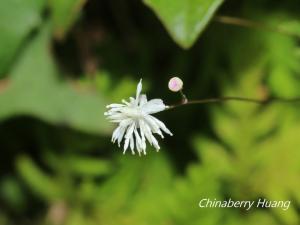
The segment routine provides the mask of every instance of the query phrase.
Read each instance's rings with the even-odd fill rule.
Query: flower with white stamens
[[[141,79],[138,85],[137,84],[136,96],[135,98],[131,97],[129,98],[129,102],[122,100],[123,104],[111,104],[107,106],[108,111],[103,114],[112,122],[118,123],[118,127],[114,131],[112,135],[112,141],[114,144],[117,140],[119,148],[123,138],[124,140],[123,153],[124,155],[129,146],[133,155],[135,153],[135,147],[140,156],[141,153],[146,154],[146,139],[158,151],[160,148],[158,142],[153,134],[157,134],[164,138],[162,131],[172,136],[172,133],[168,129],[163,122],[151,115],[152,114],[165,110],[168,106],[165,105],[161,99],[153,99],[148,102],[145,94],[141,94],[142,88],[142,81]]]

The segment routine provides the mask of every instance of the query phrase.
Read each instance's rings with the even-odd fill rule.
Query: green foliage
[[[59,199],[63,194],[63,189],[59,188],[57,185],[57,181],[41,171],[34,163],[31,159],[25,156],[21,156],[18,160],[17,163],[17,167],[22,177],[29,186],[33,192],[39,195],[43,198],[49,200],[47,201],[52,200]]]
[[[164,25],[176,43],[178,43],[181,47],[186,48],[190,48],[195,42],[200,34],[205,28],[217,9],[222,4],[223,0],[189,0],[185,1],[177,0],[143,0],[149,7],[153,9]]]
[[[49,29],[46,27],[32,42],[25,51],[11,73],[7,90],[0,97],[0,118],[4,119],[16,115],[28,115],[43,119],[49,122],[58,124],[62,123],[73,128],[93,133],[105,133],[111,129],[109,125],[103,118],[98,116],[103,114],[105,110],[103,97],[90,93],[82,93],[67,83],[57,79],[58,74],[52,59],[51,60],[49,49]],[[90,112],[87,118],[86,112]]]
[[[62,156],[58,157],[52,154],[48,153],[47,155],[46,153],[45,159],[52,168],[56,170],[61,171],[67,172],[75,176],[85,177],[90,178],[88,177],[93,177],[102,176],[108,174],[112,169],[112,167],[109,162],[108,162],[104,160],[92,158],[93,157],[79,156],[70,155]]]
[[[1,194],[4,198],[3,200],[12,208],[19,212],[23,210],[24,209],[26,200],[25,197],[24,193],[20,185],[20,182],[14,177],[6,177],[2,179],[1,184],[1,191],[0,189]],[[2,223],[0,223],[0,224],[4,224]]]
[[[85,0],[49,0],[50,9],[52,10],[52,19],[54,30],[55,36],[59,39],[63,38],[70,27],[76,20],[80,15],[81,9],[83,6],[85,2]]]
[[[25,40],[32,30],[38,26],[42,22],[41,16],[41,12],[43,8],[44,4],[44,0],[30,0],[26,1],[14,0],[9,1],[0,1],[0,28],[1,32],[0,39],[1,46],[0,53],[0,77],[4,75],[9,66],[21,45]]]
[[[191,199],[184,207],[182,214],[176,214],[180,224],[190,218],[194,218],[195,224],[203,223],[208,224],[217,224],[222,220],[222,224],[252,224],[257,220],[266,224],[299,224],[297,209],[299,200],[299,193],[300,183],[298,178],[300,173],[300,156],[297,147],[299,143],[300,121],[295,115],[295,106],[275,104],[265,106],[235,102],[216,107],[212,107],[211,112],[213,129],[219,140],[214,140],[201,136],[194,139],[194,144],[199,157],[204,162],[189,167],[187,178],[179,181],[176,186],[176,195],[183,195],[182,199]],[[264,34],[258,39],[256,34],[255,39],[256,45],[258,40],[268,47],[271,41],[265,42],[266,35],[270,41],[276,38],[278,47],[272,49],[272,57],[268,57],[270,52],[256,52],[257,58],[251,62],[251,67],[241,61],[249,61],[247,57],[241,58],[238,67],[233,66],[230,70],[243,75],[237,78],[238,82],[224,85],[223,96],[242,96],[263,99],[268,90],[264,85],[265,71],[276,55],[288,50],[295,51],[296,45],[288,45],[296,41],[291,38],[282,37],[271,34]],[[203,209],[203,215],[190,206],[197,204],[196,199],[209,198],[225,199],[229,197],[238,200],[264,198],[285,200],[294,199],[289,210],[285,211],[277,208],[268,210],[256,209],[249,212],[244,216],[238,215],[235,210]],[[299,81],[293,80],[294,70],[290,69],[295,64],[284,61],[275,63],[273,68],[277,66],[285,69],[284,75],[288,84],[280,84],[284,87],[280,89],[285,92],[285,88],[300,85]],[[278,75],[271,70],[268,75],[269,80]],[[182,207],[183,200],[178,200],[175,211]],[[234,48],[238,51],[244,43],[236,43]],[[248,36],[248,45],[251,46],[252,38]],[[272,214],[276,215],[279,220],[272,219]],[[237,52],[232,51],[232,57],[236,57]],[[250,56],[253,49],[246,49]],[[275,86],[270,86],[271,91]]]
[[[297,53],[299,49],[298,44],[296,39],[290,38],[279,34],[275,34],[271,36],[269,34],[266,38],[266,49],[268,53],[267,56],[269,61],[271,65],[270,72],[271,74],[268,80],[272,89],[277,95],[286,97],[290,97],[299,95],[299,87],[298,89],[299,81],[298,83],[299,77],[300,68],[299,61],[299,54]],[[282,21],[288,21],[286,22],[281,22],[281,29],[288,30],[300,35],[300,24],[297,22],[283,18]]]

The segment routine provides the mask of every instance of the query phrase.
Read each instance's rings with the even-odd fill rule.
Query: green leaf
[[[267,48],[267,55],[270,65],[270,75],[267,79],[268,84],[269,84],[271,89],[276,95],[284,97],[291,98],[300,94],[299,89],[299,72],[300,74],[299,56],[297,55],[298,45],[298,40],[295,38],[288,37],[278,34],[274,34],[272,35],[266,35],[265,40]],[[295,34],[297,30],[296,28],[300,29],[300,23],[294,23],[294,25],[299,25],[292,30],[291,28],[290,32],[294,31]],[[282,29],[286,27],[281,25]]]
[[[270,216],[266,213],[261,214],[262,218],[266,224],[273,224],[271,214],[276,214],[276,218],[280,218],[284,224],[294,224],[298,223],[297,210],[297,202],[300,196],[299,191],[300,183],[298,178],[300,170],[299,157],[299,152],[295,146],[299,146],[299,123],[293,114],[298,114],[296,104],[279,104],[261,105],[238,102],[228,102],[220,107],[214,106],[210,115],[214,132],[218,138],[219,144],[208,142],[202,137],[195,141],[195,146],[201,157],[203,168],[210,171],[216,171],[218,181],[227,185],[222,188],[224,194],[234,199],[257,199],[262,196],[270,200],[284,200],[295,199],[288,210],[284,211],[280,208],[270,210]],[[282,79],[277,82],[282,85],[276,86],[276,93],[288,93],[284,89],[298,84],[296,80],[291,81],[289,77],[295,75],[298,68],[299,62],[296,63],[293,53],[297,47],[291,37],[282,37],[275,34],[247,35],[247,46],[243,42],[241,37],[237,43],[228,43],[231,54],[228,61],[233,62],[228,65],[232,77],[236,77],[235,82],[229,83],[220,96],[250,96],[257,99],[263,99],[268,96],[268,86],[264,83],[266,79],[274,76],[274,69],[285,68],[280,71],[290,85],[285,84]],[[245,224],[252,224],[257,215],[246,218],[245,216],[240,218],[232,217],[230,224],[238,224],[240,219]],[[268,51],[257,51],[253,46],[260,44],[262,49],[268,48]],[[247,54],[242,57],[236,57],[242,47]],[[198,174],[202,171],[199,165],[194,179],[201,179]],[[252,51],[256,51],[256,58],[252,57]],[[274,88],[274,83],[268,84]],[[276,82],[278,77],[273,78]],[[269,75],[265,73],[271,71]],[[212,167],[218,165],[216,169]],[[290,55],[286,56],[288,51]]]
[[[209,114],[214,133],[218,137],[214,140],[201,136],[194,140],[194,146],[202,161],[187,170],[187,175],[181,181],[175,185],[174,210],[174,218],[183,224],[192,219],[188,224],[217,224],[221,223],[229,225],[242,224],[255,224],[255,221],[261,221],[265,224],[297,224],[299,219],[297,212],[297,203],[300,197],[299,191],[300,153],[295,146],[299,146],[299,122],[295,118],[294,114],[299,114],[297,104],[276,104],[262,105],[239,102],[227,102],[221,105],[212,105]],[[274,76],[272,69],[280,67],[286,69],[282,75],[292,85],[299,86],[299,82],[288,80],[290,76],[296,76],[299,63],[293,54],[297,48],[296,43],[290,38],[277,36],[271,33],[253,34],[246,33],[236,39],[225,38],[229,47],[224,51],[228,61],[226,70],[220,70],[219,77],[228,83],[222,83],[223,90],[220,96],[240,96],[261,99],[268,97],[269,86],[265,83],[267,76]],[[289,209],[285,211],[280,208],[275,208],[267,210],[252,210],[246,213],[230,209],[211,209],[207,212],[200,210],[189,209],[195,199],[201,199],[201,195],[207,198],[212,192],[212,198],[225,199],[229,197],[233,199],[256,199],[264,197],[270,200],[286,200],[295,199],[291,204]],[[292,86],[284,86],[281,80],[276,87],[277,93]],[[209,221],[211,215],[222,220],[219,221]],[[217,64],[217,56],[212,66]],[[230,80],[226,75],[230,70]],[[268,39],[261,37],[268,34]],[[269,46],[273,46],[272,52]]]
[[[162,152],[158,154],[153,151],[142,160],[134,156],[122,157],[124,156],[119,156],[119,164],[114,175],[107,179],[102,185],[96,195],[101,203],[97,214],[102,215],[101,218],[104,224],[112,225],[113,224],[166,224],[165,217],[167,214],[166,198],[172,187],[173,170],[168,159]],[[157,209],[158,204],[162,208],[158,211]],[[126,221],[131,221],[128,223],[124,222]]]
[[[99,159],[84,157],[80,156],[82,157],[68,157],[66,160],[67,165],[72,172],[79,175],[84,176],[95,176],[104,175],[111,171],[111,166],[107,161]]]
[[[144,0],[144,3],[148,5],[155,12],[162,22],[174,40],[179,45],[184,48],[188,48],[192,46],[200,34],[205,28],[208,23],[220,5],[222,4],[223,0],[158,0]]]
[[[17,163],[17,168],[19,173],[21,177],[34,193],[46,199],[50,200],[54,200],[59,198],[62,197],[62,191],[56,180],[43,172],[35,164],[28,156],[22,156],[18,158]]]
[[[28,0],[24,1],[20,0],[11,0],[7,1],[0,1],[0,32],[1,30],[0,40],[1,45],[0,52],[0,76],[4,74],[1,74],[7,69],[18,49],[24,40],[29,34],[32,30],[40,24],[41,20],[41,15],[40,15],[44,5],[44,0]]]
[[[50,0],[49,3],[52,13],[52,20],[54,29],[54,33],[57,38],[59,39],[63,38],[68,30],[78,17],[80,13],[80,10],[83,6],[86,1],[87,0]]]
[[[49,153],[45,155],[45,158],[47,162],[54,170],[59,171],[65,171],[70,173],[76,175],[84,177],[89,177],[107,175],[112,169],[112,165],[107,161],[102,159],[91,157],[80,155],[62,155],[64,156],[59,155],[59,156],[53,154],[49,152]]]
[[[189,166],[186,175],[181,179],[177,181],[174,185],[173,192],[173,199],[171,199],[170,205],[174,218],[179,222],[175,224],[184,224],[184,221],[190,221],[189,224],[194,225],[202,224],[213,225],[217,224],[221,217],[228,213],[225,209],[215,208],[216,209],[206,208],[199,208],[198,204],[201,199],[205,198],[218,199],[222,199],[221,192],[221,183],[216,173],[212,170],[199,164],[193,164]]]
[[[103,115],[105,110],[106,103],[102,97],[95,93],[86,91],[84,92],[77,90],[68,83],[58,79],[58,73],[56,69],[50,53],[50,42],[51,34],[48,29],[44,29],[32,42],[21,57],[11,74],[7,90],[0,95],[0,121],[13,116],[23,115],[27,115],[39,118],[53,124],[59,124],[67,126],[87,132],[98,134],[105,134],[110,131],[111,126],[105,119]]]
[[[1,199],[3,199],[5,203],[6,203],[12,207],[17,210],[20,210],[24,208],[25,204],[26,195],[24,195],[23,191],[21,188],[20,182],[14,177],[10,176],[6,176],[5,178],[4,176],[0,182],[0,193]]]

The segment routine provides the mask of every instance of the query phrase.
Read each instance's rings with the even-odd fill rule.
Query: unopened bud
[[[168,87],[171,91],[176,92],[180,91],[183,87],[183,82],[180,78],[176,77],[174,77],[170,79],[168,85]]]

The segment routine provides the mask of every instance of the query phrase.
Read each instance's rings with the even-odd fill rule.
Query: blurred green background
[[[291,225],[300,225],[300,104],[279,104],[257,105],[241,102],[187,106],[156,114],[175,135],[160,141],[161,149],[158,153],[148,146],[146,157],[123,155],[121,149],[109,142],[113,127],[104,117],[105,105],[134,95],[137,83],[142,77],[147,98],[161,98],[168,104],[179,102],[180,96],[167,90],[168,79],[173,76],[180,76],[184,81],[184,91],[189,98],[194,99],[223,96],[237,96],[263,99],[270,96],[292,98],[300,95],[300,6],[298,0],[277,1],[271,0],[143,0],[0,0],[0,225],[208,225],[236,225],[240,224]],[[262,197],[272,200],[292,200],[289,210],[256,208],[248,211],[242,209],[198,208],[198,201],[203,198],[246,200],[255,200]],[[215,20],[215,15],[224,15],[248,19],[262,24],[259,29],[228,25]]]

